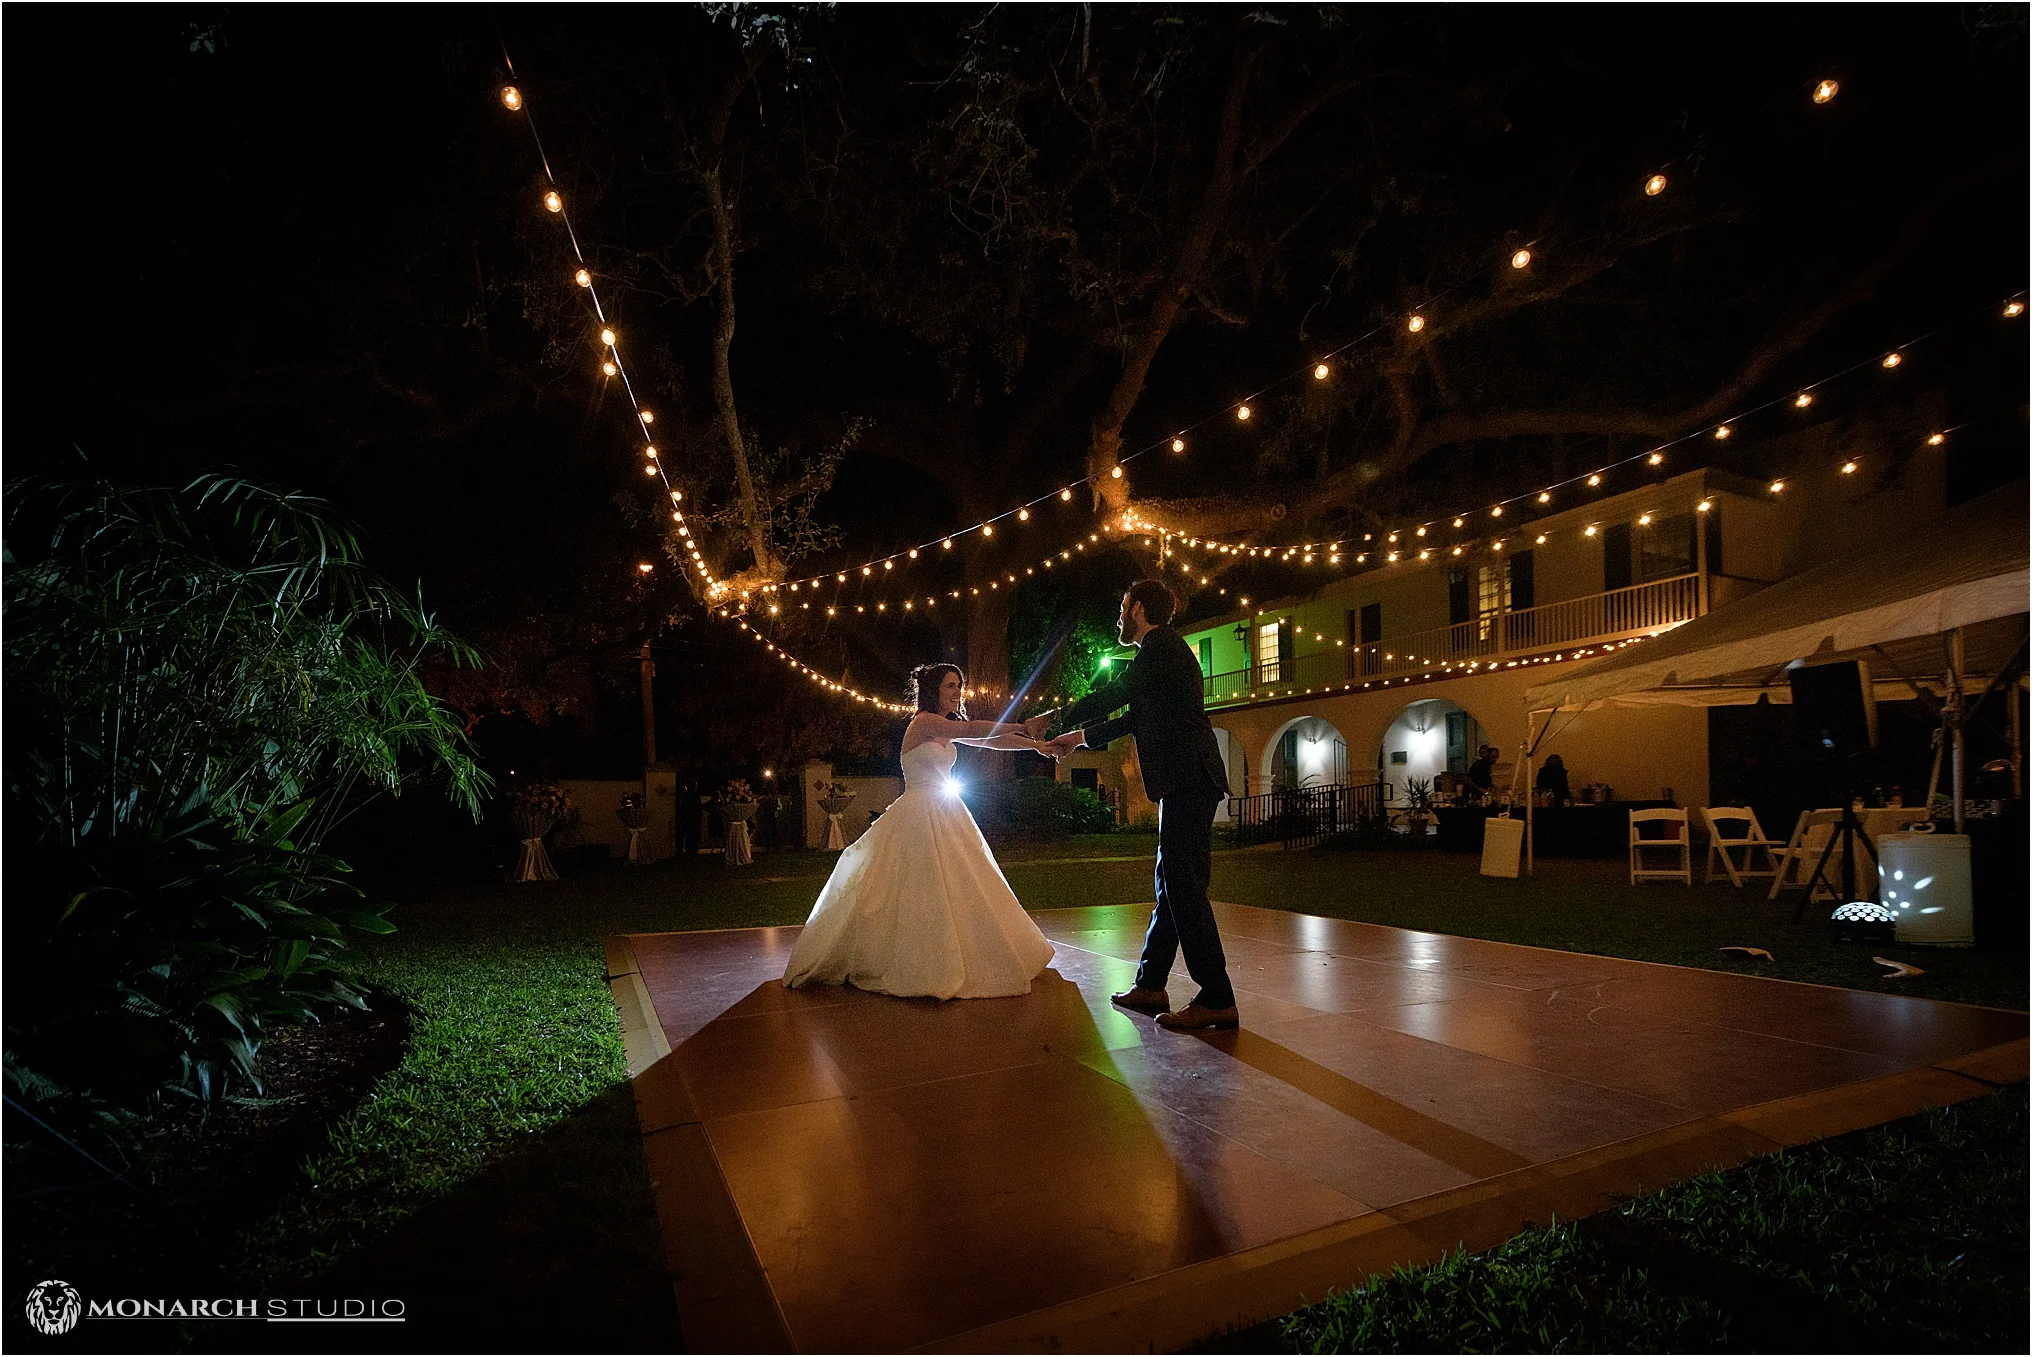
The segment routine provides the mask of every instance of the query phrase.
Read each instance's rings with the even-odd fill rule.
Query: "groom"
[[[1138,647],[1138,653],[1119,678],[1069,707],[1062,720],[1073,728],[1127,706],[1126,715],[1062,733],[1050,745],[1054,758],[1080,747],[1102,750],[1122,734],[1134,734],[1146,794],[1160,806],[1155,905],[1134,987],[1111,997],[1118,1006],[1156,1015],[1158,1024],[1174,1030],[1234,1029],[1240,1021],[1227,973],[1224,952],[1208,897],[1213,814],[1227,795],[1226,773],[1213,732],[1203,710],[1202,670],[1185,641],[1169,626],[1177,598],[1162,580],[1144,579],[1131,586],[1122,599],[1119,623],[1121,643]],[[1164,982],[1180,949],[1200,993],[1188,1007],[1172,1013]]]

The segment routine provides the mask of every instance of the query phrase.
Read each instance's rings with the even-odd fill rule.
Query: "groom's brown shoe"
[[[1151,1015],[1163,1015],[1170,1009],[1170,1003],[1167,992],[1161,989],[1154,990],[1136,986],[1127,991],[1111,994],[1111,1000],[1116,1006]]]
[[[1207,1008],[1194,1001],[1181,1011],[1159,1014],[1156,1020],[1159,1025],[1173,1031],[1218,1030],[1236,1030],[1239,1026],[1238,1007],[1232,1006],[1218,1009]]]

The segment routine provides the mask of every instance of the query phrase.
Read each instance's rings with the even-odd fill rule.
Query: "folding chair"
[[[1633,885],[1644,879],[1676,878],[1691,886],[1690,849],[1687,811],[1682,808],[1661,808],[1629,811],[1630,878]],[[1645,868],[1642,855],[1647,850],[1665,850],[1678,854],[1679,867],[1671,869]],[[1638,826],[1645,823],[1662,824],[1669,832],[1661,836],[1645,837]]]
[[[1712,882],[1717,857],[1733,887],[1741,887],[1746,879],[1777,876],[1781,869],[1777,855],[1777,847],[1768,840],[1753,809],[1748,807],[1705,807],[1700,810],[1709,835],[1708,849],[1704,866],[1705,882]],[[1754,855],[1760,849],[1766,854],[1767,869],[1754,869]],[[1724,824],[1741,826],[1741,837],[1732,837],[1724,832]],[[1742,866],[1738,867],[1732,856],[1732,850],[1743,850]]]
[[[1786,847],[1773,856],[1778,868],[1768,898],[1775,900],[1781,889],[1805,887],[1813,866],[1833,829],[1842,816],[1839,808],[1802,810]]]

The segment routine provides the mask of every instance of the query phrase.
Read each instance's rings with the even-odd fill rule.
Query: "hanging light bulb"
[[[592,282],[592,276],[586,268],[580,268],[575,272],[574,279],[580,287],[590,287]]]
[[[1593,487],[1598,487],[1602,481],[1599,473],[1590,475],[1587,481],[1588,486]]]
[[[607,361],[602,363],[602,370],[604,375],[610,378],[616,376],[619,368],[611,361]]]
[[[646,454],[650,459],[654,460],[658,455],[657,449],[652,445],[645,447]]]
[[[1114,479],[1120,479],[1123,474],[1122,469],[1119,464],[1111,468],[1110,476]]]
[[[1718,439],[1726,439],[1730,436],[1732,431],[1728,425],[1725,424],[1718,427],[1714,433],[1714,437]]]
[[[1329,365],[1323,362],[1316,364],[1313,370],[1313,375],[1316,380],[1323,380],[1329,376],[1330,372]]]
[[[1666,176],[1661,173],[1650,176],[1645,182],[1644,191],[1647,196],[1659,196],[1665,189],[1668,183]]]
[[[1886,355],[1881,362],[1881,366],[1888,370],[1894,368],[1902,364],[1902,356],[1895,351]]]
[[[520,111],[523,105],[523,98],[518,88],[512,85],[502,87],[500,94],[501,101],[509,111]]]
[[[1639,526],[1649,526],[1651,522],[1651,516],[1649,513],[1641,514],[1638,520]]]
[[[1813,403],[1814,397],[1810,392],[1801,392],[1795,398],[1794,404],[1796,408],[1807,408]]]
[[[645,465],[645,474],[652,477],[657,475],[657,468],[654,463]]]
[[[642,423],[646,425],[654,423],[654,414],[647,410],[643,410],[638,413]]]
[[[1944,443],[1945,439],[1944,433],[1937,432],[1930,435],[1926,441],[1931,446],[1938,446]]]
[[[1247,421],[1251,416],[1251,409],[1247,404],[1243,404],[1237,407],[1236,414],[1237,419],[1241,421]]]
[[[1503,506],[1499,504],[1491,509],[1491,517],[1500,517],[1503,513]]]
[[[1654,451],[1649,456],[1647,460],[1649,465],[1656,466],[1661,465],[1663,460],[1662,452]]]
[[[1697,512],[1708,512],[1712,506],[1711,500],[1703,499],[1696,506]]]
[[[2023,313],[2025,309],[2024,303],[2013,300],[2006,304],[2003,310],[2003,315],[2007,318],[2015,318]]]
[[[613,348],[618,340],[615,332],[610,328],[603,328],[600,332],[600,339],[604,347]]]
[[[1407,327],[1410,332],[1415,333],[1422,331],[1426,324],[1425,318],[1418,314],[1413,314],[1408,318]]]
[[[553,213],[561,213],[563,205],[561,197],[555,190],[548,190],[543,196],[544,206]]]
[[[1770,492],[1775,493],[1781,492],[1784,488],[1785,484],[1784,480],[1774,480],[1769,487]]]
[[[1535,543],[1537,545],[1544,545],[1547,539],[1546,534],[1540,534],[1536,536]]]
[[[653,572],[653,565],[650,563],[640,563],[638,566],[638,571],[645,574]]]
[[[953,549],[953,540],[949,537],[943,540],[942,545],[943,549],[948,550]]]
[[[1065,488],[1060,491],[1059,497],[1061,501],[1069,501],[1072,497],[1072,493],[1070,488]]]
[[[1542,504],[1549,503],[1551,497],[1549,491],[1542,491],[1537,497],[1537,501]]]
[[[1527,249],[1518,249],[1510,258],[1511,268],[1520,270],[1528,266],[1532,257],[1531,252]]]
[[[1594,525],[1588,525],[1584,530],[1584,535],[1588,537],[1593,537],[1597,535],[1597,527]]]
[[[1839,88],[1838,82],[1832,79],[1824,79],[1816,84],[1812,93],[1812,100],[1817,104],[1827,104],[1837,95]]]
[[[1840,469],[1843,474],[1853,474],[1857,469],[1857,462],[1852,460],[1844,463]]]
[[[984,536],[992,537],[994,529],[992,524],[983,524],[982,529]]]

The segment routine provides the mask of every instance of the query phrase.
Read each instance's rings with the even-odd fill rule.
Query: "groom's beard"
[[[1118,633],[1119,643],[1125,646],[1135,645],[1135,639],[1131,624],[1124,623],[1119,626]]]

